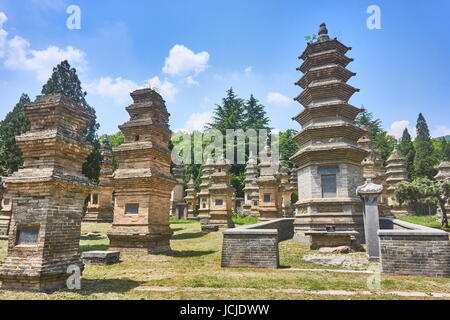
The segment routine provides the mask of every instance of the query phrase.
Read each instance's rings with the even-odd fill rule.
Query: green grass
[[[121,254],[121,263],[109,266],[86,266],[83,274],[81,291],[62,291],[51,294],[0,291],[0,299],[175,299],[356,299],[399,299],[395,296],[350,296],[316,295],[307,292],[300,293],[291,290],[343,290],[356,291],[367,290],[368,275],[362,274],[332,273],[309,271],[253,269],[226,269],[220,267],[223,232],[202,233],[199,222],[194,222],[171,225],[174,232],[171,242],[172,253],[159,255],[131,254]],[[450,281],[446,279],[435,279],[423,277],[395,276],[383,276],[381,278],[381,291],[393,291],[450,292]],[[290,240],[280,243],[280,262],[283,268],[301,268],[308,269],[325,267],[301,260],[303,256],[310,253],[307,245]],[[109,243],[108,238],[104,237],[97,240],[84,240],[80,242],[82,251],[107,248]],[[82,234],[89,232],[99,232],[105,235],[110,226],[109,224],[83,223]],[[172,290],[154,291],[138,290],[143,287],[177,287]],[[0,262],[6,255],[6,241],[0,241]],[[288,292],[276,292],[280,289],[288,289]]]
[[[238,225],[250,225],[258,223],[258,218],[253,216],[246,216],[239,214],[234,214],[232,219],[235,224]]]
[[[405,221],[407,222],[425,226],[433,228],[441,229],[446,231],[450,231],[450,229],[446,229],[441,227],[441,224],[438,215],[412,215],[408,216],[398,217],[399,220]]]

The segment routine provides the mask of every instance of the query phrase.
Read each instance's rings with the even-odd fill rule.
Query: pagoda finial
[[[318,39],[319,43],[321,41],[329,40],[330,39],[328,35],[328,30],[325,22],[322,22],[320,25],[320,26],[318,34],[319,35]]]

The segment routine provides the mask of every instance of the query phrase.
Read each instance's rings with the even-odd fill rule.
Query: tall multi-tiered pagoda
[[[185,194],[184,185],[184,167],[181,165],[175,165],[172,170],[173,175],[176,180],[176,183],[173,189],[171,194],[170,211],[172,216],[178,219],[187,219],[187,205],[184,199]]]
[[[213,161],[210,157],[205,162],[202,168],[201,182],[199,186],[200,190],[198,194],[199,203],[199,207],[198,211],[199,213],[198,218],[203,225],[208,225],[210,218],[210,195],[209,190],[211,178],[211,174],[214,172]]]
[[[59,94],[55,95],[38,96],[34,102],[24,106],[24,111],[31,124],[31,130],[15,138],[23,154],[24,167],[5,179],[7,189],[11,196],[13,209],[8,242],[8,253],[0,269],[1,288],[38,291],[54,290],[65,288],[67,279],[70,275],[70,268],[78,267],[81,271],[83,267],[79,252],[81,224],[85,199],[94,186],[82,173],[82,165],[84,160],[90,153],[92,149],[83,136],[84,130],[93,117],[89,111],[65,96]]]
[[[170,171],[171,161],[171,153],[169,149],[171,134],[168,123],[169,117],[163,98],[155,91],[151,89],[140,89],[131,93],[134,103],[126,108],[130,116],[130,120],[119,127],[125,138],[124,144],[112,149],[119,162],[119,167],[112,176],[115,189],[115,196],[114,219],[112,228],[108,233],[110,244],[110,250],[125,252],[160,253],[170,250],[170,240],[172,233],[169,224],[169,213],[171,192],[176,182]]]
[[[309,237],[305,237],[305,232],[330,230],[358,232],[360,239],[364,236],[363,225],[362,203],[356,192],[356,188],[363,184],[361,162],[367,155],[367,151],[357,146],[357,140],[364,134],[363,130],[354,124],[354,120],[361,110],[349,104],[348,100],[359,90],[345,83],[356,74],[345,68],[353,60],[345,55],[351,48],[344,45],[336,39],[330,39],[325,23],[321,23],[318,40],[310,43],[300,57],[305,62],[297,69],[305,74],[296,84],[305,90],[295,99],[306,109],[293,119],[301,124],[303,130],[293,138],[300,145],[300,151],[290,159],[298,165],[299,197],[295,226],[296,239],[310,241]]]
[[[401,215],[405,215],[412,212],[412,208],[405,204],[401,207],[395,198],[395,192],[399,183],[404,181],[408,181],[408,176],[407,167],[404,159],[397,148],[396,148],[387,160],[386,171],[387,179],[386,177],[388,200],[388,204],[390,208],[391,214],[395,216]]]
[[[98,184],[94,191],[91,193],[86,215],[84,216],[83,221],[89,222],[110,223],[113,221],[114,210],[113,203],[113,194],[114,188],[112,183],[113,165],[113,156],[111,147],[107,138],[104,138],[102,144],[100,151],[102,157],[100,175]]]
[[[244,192],[244,197],[243,214],[248,215],[259,216],[258,206],[259,194],[259,189],[256,180],[258,176],[258,165],[256,160],[252,154],[247,162],[245,173],[245,186],[243,190]]]

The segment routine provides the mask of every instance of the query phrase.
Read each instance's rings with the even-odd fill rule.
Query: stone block
[[[120,252],[118,251],[90,251],[88,252],[84,252],[82,255],[82,259],[84,264],[87,265],[109,265],[119,263],[120,257]]]

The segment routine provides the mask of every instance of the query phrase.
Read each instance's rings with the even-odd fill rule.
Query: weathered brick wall
[[[413,275],[435,277],[450,277],[450,248],[449,235],[445,232],[393,220],[391,224],[386,221],[383,222],[381,227],[390,227],[391,230],[380,230],[378,234],[380,241],[380,252],[382,272],[388,274]]]
[[[278,268],[279,264],[279,254],[278,245],[279,241],[287,240],[293,237],[294,231],[293,225],[295,218],[290,219],[279,219],[271,221],[225,231],[224,234],[222,250],[222,267],[257,268]]]

